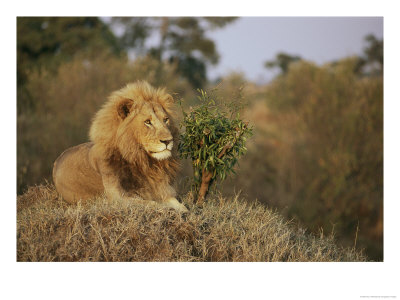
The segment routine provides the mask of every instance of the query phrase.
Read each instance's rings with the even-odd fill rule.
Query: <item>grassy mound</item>
[[[222,197],[211,197],[202,209],[193,205],[191,194],[182,199],[191,212],[183,215],[168,209],[149,207],[133,203],[110,202],[103,198],[99,198],[82,205],[69,205],[60,199],[52,185],[30,187],[25,194],[17,198],[17,261],[24,261],[365,261],[365,257],[353,249],[344,249],[336,246],[332,237],[315,237],[287,222],[278,214],[258,204],[247,204],[237,198],[228,200]]]

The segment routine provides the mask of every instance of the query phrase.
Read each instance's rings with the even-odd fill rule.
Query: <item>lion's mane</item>
[[[144,101],[154,101],[158,102],[172,118],[176,115],[173,109],[173,99],[170,95],[166,93],[164,88],[155,89],[146,82],[142,81],[131,84],[120,90],[113,92],[106,103],[96,114],[92,122],[89,134],[91,140],[95,145],[103,157],[120,175],[122,180],[129,180],[126,173],[131,173],[135,176],[131,180],[142,181],[146,181],[152,185],[155,185],[167,175],[171,183],[179,168],[177,160],[177,152],[174,150],[170,159],[160,161],[149,157],[146,152],[136,139],[137,135],[131,136],[127,133],[129,124],[119,122],[117,114],[121,103],[127,98],[133,98],[137,109],[131,113],[140,113],[140,108]],[[171,124],[170,129],[173,136],[175,145],[177,145],[178,131],[175,125]],[[138,129],[137,133],[141,134],[144,132]],[[133,143],[131,139],[135,139]]]

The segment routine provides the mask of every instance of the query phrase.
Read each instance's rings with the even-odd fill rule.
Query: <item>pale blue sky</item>
[[[207,33],[217,43],[217,49],[221,57],[218,66],[208,68],[210,80],[225,75],[232,71],[243,72],[248,79],[258,82],[267,82],[277,73],[264,67],[264,61],[274,59],[277,52],[284,52],[289,54],[298,55],[305,59],[321,64],[348,56],[361,54],[365,46],[364,37],[372,32],[377,38],[383,38],[383,17],[243,17],[222,29]]]

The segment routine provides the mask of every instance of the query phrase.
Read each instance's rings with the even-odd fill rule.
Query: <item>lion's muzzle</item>
[[[167,158],[171,157],[171,152],[173,148],[173,140],[160,140],[160,142],[157,147],[157,149],[150,151],[150,155],[154,158],[158,159],[159,160],[167,159]]]

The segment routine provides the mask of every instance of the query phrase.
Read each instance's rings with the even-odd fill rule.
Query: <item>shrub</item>
[[[202,204],[211,183],[218,178],[224,180],[228,174],[234,172],[233,168],[237,162],[239,157],[246,151],[245,144],[247,137],[251,136],[252,129],[248,127],[248,123],[241,121],[238,110],[241,108],[239,103],[232,102],[227,105],[228,112],[224,111],[221,106],[216,104],[215,100],[202,90],[199,90],[201,97],[199,96],[201,104],[195,108],[191,108],[189,113],[186,113],[182,110],[184,118],[180,126],[185,128],[180,137],[179,151],[182,158],[191,158],[194,174],[194,178],[195,190],[198,191],[198,204]]]

